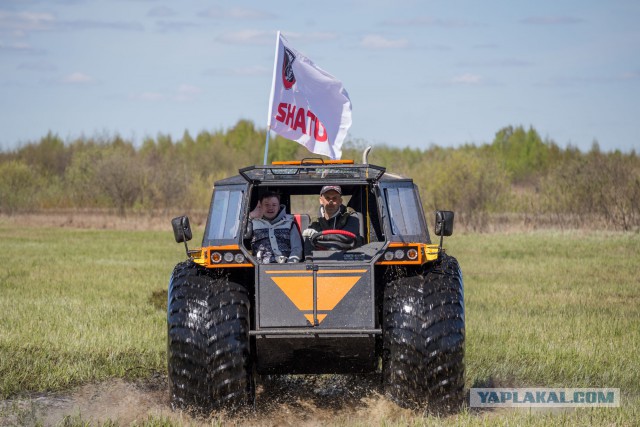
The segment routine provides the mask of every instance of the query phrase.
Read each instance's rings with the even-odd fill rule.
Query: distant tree
[[[131,208],[142,194],[144,174],[141,165],[132,150],[124,147],[118,147],[107,151],[103,157],[99,160],[95,166],[95,185],[97,189],[102,191],[111,201],[116,208],[118,213],[124,217],[127,208]]]
[[[64,144],[63,140],[53,133],[49,132],[45,137],[41,138],[38,143],[31,143],[17,150],[16,157],[46,175],[52,175],[63,176],[63,175],[71,160],[71,150]]]
[[[33,172],[33,169],[23,161],[11,160],[11,161],[0,163],[0,211],[8,214],[12,214],[18,211],[34,209],[37,204],[39,191],[42,187],[43,181],[39,174]]]
[[[76,142],[77,146],[72,160],[70,165],[65,172],[65,177],[66,187],[71,200],[75,207],[101,207],[108,206],[108,201],[106,197],[97,186],[96,169],[96,165],[102,159],[104,147],[100,145]]]
[[[515,182],[520,182],[525,181],[535,176],[540,176],[544,174],[548,168],[550,147],[542,140],[536,130],[531,128],[526,132],[522,126],[516,127],[508,126],[497,132],[494,140],[492,146],[497,155],[501,160],[504,169],[510,173]]]
[[[416,173],[417,182],[423,190],[426,207],[431,211],[443,209],[456,211],[457,216],[462,223],[476,230],[481,230],[485,228],[488,222],[488,214],[499,210],[501,203],[508,192],[509,184],[507,174],[493,158],[480,155],[475,151],[452,150],[441,161],[428,163],[428,172],[420,174]]]
[[[169,209],[183,207],[191,203],[188,199],[189,194],[188,189],[189,185],[193,185],[194,180],[190,179],[186,170],[186,166],[183,162],[168,158],[163,158],[156,160],[150,158],[146,159],[148,163],[140,165],[144,174],[144,191],[140,194],[145,196],[146,201],[146,205],[156,208],[162,208],[166,213]]]
[[[561,149],[551,138],[543,140],[533,127],[507,126],[498,131],[492,143],[478,146],[469,143],[459,147],[397,148],[376,144],[368,161],[385,167],[390,171],[412,177],[421,190],[425,210],[454,209],[460,223],[480,230],[493,214],[516,213],[525,216],[525,221],[534,221],[539,217],[554,218],[557,224],[571,223],[582,226],[599,222],[607,227],[630,230],[640,228],[640,159],[636,153],[604,152],[596,140],[585,154],[572,144]],[[178,141],[164,134],[145,138],[139,148],[118,135],[101,134],[90,137],[83,136],[66,143],[51,132],[39,140],[0,155],[0,209],[4,212],[57,207],[114,208],[122,215],[129,209],[206,209],[214,181],[238,173],[238,168],[263,162],[266,132],[247,120],[240,120],[229,130],[201,131],[195,138],[186,130]],[[272,134],[267,161],[320,157],[296,142]],[[362,140],[347,140],[343,147],[343,158],[361,162],[363,150],[370,144]]]
[[[302,157],[319,157],[318,155],[311,153],[301,145],[296,142],[279,137],[271,138],[268,156],[268,162],[277,161],[290,160]],[[262,143],[262,150],[264,150],[265,140]],[[258,162],[262,163],[263,159]]]
[[[559,222],[573,221],[572,225],[585,226],[599,220],[604,227],[625,230],[639,229],[640,225],[640,163],[637,156],[618,153],[603,153],[593,147],[588,154],[574,157],[558,165],[542,180],[541,193],[545,211],[556,216]]]
[[[228,130],[226,134],[226,142],[228,146],[238,150],[244,150],[245,152],[249,152],[258,148],[266,139],[266,135],[265,131],[257,131],[253,122],[251,121],[242,119],[237,122],[235,126]]]

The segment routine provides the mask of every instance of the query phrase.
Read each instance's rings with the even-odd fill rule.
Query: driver
[[[302,233],[303,237],[309,239],[319,232],[327,230],[343,230],[348,231],[357,236],[356,247],[361,246],[363,238],[360,234],[360,223],[353,209],[345,207],[342,203],[342,190],[340,186],[332,185],[322,187],[319,198],[321,215],[316,221],[312,222],[306,230]]]

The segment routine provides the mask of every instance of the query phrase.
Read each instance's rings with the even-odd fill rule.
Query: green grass
[[[636,353],[640,345],[640,237],[636,234],[598,234],[538,232],[530,234],[486,235],[464,235],[449,239],[450,253],[457,255],[462,266],[465,282],[467,342],[467,378],[470,385],[487,383],[498,386],[531,387],[535,386],[560,387],[619,387],[623,393],[640,394],[640,356]]]
[[[449,253],[459,258],[465,279],[467,387],[480,386],[537,387],[620,387],[623,407],[570,410],[563,412],[508,410],[481,412],[467,410],[455,416],[442,419],[417,414],[408,418],[388,416],[383,425],[548,425],[634,425],[640,414],[640,234],[561,232],[540,232],[486,235],[460,234],[444,240]],[[173,266],[184,257],[184,246],[175,244],[171,232],[137,232],[15,227],[0,223],[0,400],[35,391],[62,391],[72,386],[113,377],[138,378],[166,370],[166,314],[159,306]],[[363,425],[358,419],[337,417],[336,425]],[[171,425],[169,420],[151,417],[145,425]],[[82,419],[69,419],[69,425],[82,425]]]
[[[184,257],[184,248],[173,243],[171,233],[80,230],[42,228],[12,228],[0,226],[0,397],[5,398],[21,392],[58,390],[77,384],[113,377],[144,377],[153,371],[165,372],[165,357],[166,313],[149,302],[154,291],[166,288],[173,265]]]

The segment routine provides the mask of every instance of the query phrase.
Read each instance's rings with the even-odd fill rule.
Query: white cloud
[[[148,11],[147,16],[152,17],[172,17],[177,15],[177,13],[174,9],[164,6],[158,6],[154,7]]]
[[[57,67],[52,63],[47,61],[41,60],[43,61],[38,61],[24,62],[18,65],[18,70],[25,70],[39,72],[52,72],[57,70]]]
[[[203,92],[201,88],[192,85],[182,84],[174,91],[169,93],[155,92],[143,92],[130,95],[129,98],[133,100],[139,101],[156,103],[169,101],[180,102],[189,102],[194,100]]]
[[[401,27],[412,26],[433,27],[454,28],[475,27],[481,24],[463,20],[449,20],[422,16],[424,17],[416,17],[408,19],[391,19],[383,21],[383,25],[397,26]]]
[[[236,74],[244,76],[251,76],[268,75],[273,71],[267,67],[261,66],[250,66],[248,67],[241,67],[234,70]]]
[[[81,72],[74,72],[64,77],[62,80],[64,83],[73,84],[81,84],[90,83],[94,81],[93,78]]]
[[[640,79],[640,71],[634,71],[630,72],[626,72],[621,75],[621,79],[624,80],[633,80]]]
[[[488,59],[472,60],[465,60],[461,61],[456,64],[457,66],[466,68],[481,67],[497,67],[501,68],[514,67],[528,67],[532,65],[532,63],[528,61],[517,58],[486,58]]]
[[[130,96],[130,99],[142,101],[154,102],[158,102],[163,101],[167,98],[163,94],[156,92],[142,92],[144,93],[134,94]]]
[[[81,19],[83,20],[65,21],[61,21],[56,27],[62,30],[100,30],[104,29],[122,31],[143,31],[145,27],[141,24],[136,22],[118,21],[100,21],[88,19]]]
[[[176,94],[173,99],[180,102],[186,102],[191,101],[197,98],[203,91],[198,87],[186,84],[179,85],[179,87]]]
[[[255,20],[272,19],[275,17],[272,13],[260,10],[248,8],[241,8],[238,7],[230,9],[227,13],[227,16],[234,19],[249,20]]]
[[[454,77],[451,79],[451,83],[455,84],[476,85],[481,84],[483,81],[482,77],[478,75],[467,73]]]
[[[1,11],[0,9],[0,30],[11,30],[20,33],[25,33],[31,31],[50,29],[55,22],[55,18],[52,14],[46,13],[22,12],[15,12]]]
[[[225,33],[218,37],[217,40],[224,43],[237,44],[270,45],[275,43],[276,31],[267,31],[247,29],[233,32]],[[282,35],[289,41],[296,44],[303,43],[323,42],[337,39],[337,34],[332,32],[305,32],[303,33],[282,31]]]
[[[145,29],[141,24],[136,22],[116,21],[104,21],[85,19],[66,21],[59,20],[53,15],[49,13],[21,12],[9,12],[0,10],[0,32],[10,32],[13,37],[23,37],[31,32],[38,31],[104,29],[135,31],[141,31]]]
[[[212,6],[205,10],[202,11],[197,15],[204,18],[216,19],[220,19],[224,17],[224,10],[221,8],[217,6]]]
[[[208,69],[204,71],[204,75],[213,76],[255,76],[270,75],[272,72],[272,68],[261,66],[245,66],[247,67],[229,68],[214,68]]]
[[[361,41],[361,46],[368,49],[392,49],[405,48],[409,46],[408,40],[404,39],[390,39],[377,35],[365,35]]]
[[[158,20],[156,23],[158,31],[163,33],[172,32],[181,32],[187,30],[192,29],[198,25],[193,22],[189,21],[174,21]]]
[[[220,7],[214,6],[199,13],[199,16],[206,18],[215,19],[253,20],[259,20],[274,19],[275,15],[267,11],[257,9],[240,7],[236,7],[229,9],[224,9]]]
[[[583,22],[583,20],[579,18],[568,16],[532,16],[521,20],[522,23],[534,25],[568,25],[577,24]]]
[[[243,30],[239,31],[225,33],[216,39],[219,41],[234,44],[258,44],[265,45],[274,43],[275,35],[273,31],[249,30]]]
[[[42,53],[43,51],[33,47],[28,43],[23,42],[9,43],[5,43],[0,40],[0,51],[11,51],[15,52],[34,53]]]
[[[283,32],[284,37],[288,40],[291,41],[307,43],[319,42],[331,40],[335,40],[337,37],[336,33],[328,32],[307,32],[303,33],[287,32]]]

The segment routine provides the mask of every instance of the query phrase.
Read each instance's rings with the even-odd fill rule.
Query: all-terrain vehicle
[[[168,374],[172,405],[205,409],[237,407],[254,401],[256,377],[275,374],[381,373],[385,394],[402,406],[437,405],[457,406],[463,398],[465,328],[462,275],[457,260],[444,252],[441,237],[451,235],[453,228],[453,211],[436,211],[435,234],[441,236],[439,244],[432,244],[417,187],[411,179],[389,173],[381,166],[344,160],[308,159],[242,168],[238,175],[215,182],[201,248],[189,250],[186,242],[193,237],[187,216],[172,219],[176,243],[184,242],[188,259],[175,267],[170,280],[168,294]],[[354,248],[342,232],[323,232],[324,242],[309,242],[300,263],[258,263],[245,234],[250,212],[264,191],[277,191],[288,212],[295,216],[297,225],[292,232],[303,230],[318,214],[320,188],[328,184],[341,186],[345,203],[357,213],[363,244]],[[331,239],[338,242],[337,247],[330,246]]]

